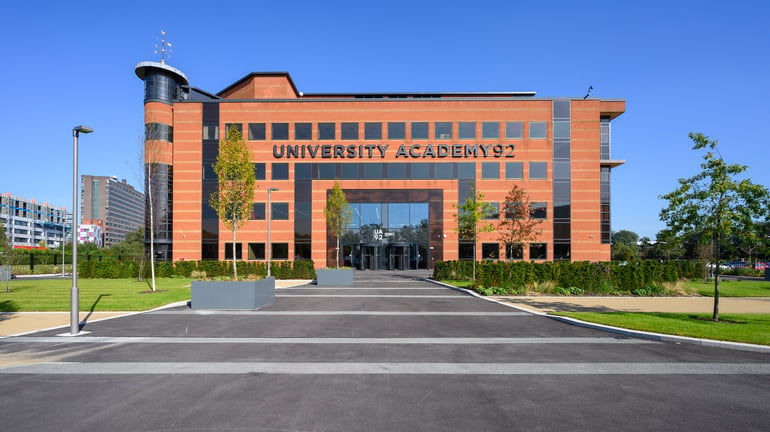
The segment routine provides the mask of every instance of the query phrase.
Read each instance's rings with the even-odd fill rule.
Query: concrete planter
[[[237,281],[233,282],[223,281],[192,281],[191,308],[198,309],[253,310],[273,303],[275,298],[275,278],[270,278],[257,281]]]
[[[316,269],[317,280],[316,278],[317,285],[334,286],[352,286],[354,279],[354,269]]]

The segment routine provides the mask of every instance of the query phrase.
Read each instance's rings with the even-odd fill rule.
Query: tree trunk
[[[232,246],[233,264],[234,280],[237,281],[238,279],[237,272],[236,251],[236,227],[237,221],[233,226],[233,241]]]
[[[720,243],[719,245],[720,238],[719,231],[717,231],[716,236],[716,267],[715,274],[714,297],[714,303],[712,319],[713,321],[718,322],[719,320],[719,287],[720,265]],[[719,218],[717,221],[719,222]]]
[[[340,244],[340,239],[338,235],[337,237],[336,247],[336,251],[335,258],[336,268],[339,269],[339,264]]]

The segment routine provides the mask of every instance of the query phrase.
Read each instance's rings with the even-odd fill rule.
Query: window
[[[266,217],[265,212],[265,203],[253,203],[252,211],[250,215],[250,220],[265,220]]]
[[[570,244],[554,244],[554,260],[570,260],[570,250],[571,248]]]
[[[382,123],[364,123],[364,140],[382,140]]]
[[[238,123],[228,123],[225,128],[225,132],[229,131],[232,127],[236,128],[241,134],[242,136],[242,124]]]
[[[529,179],[547,179],[547,162],[529,162]]]
[[[459,122],[458,129],[458,135],[459,139],[476,139],[476,122]]]
[[[547,245],[544,243],[531,243],[529,246],[529,256],[530,260],[541,259],[547,259]]]
[[[400,140],[405,139],[405,122],[389,122],[388,125],[388,140]]]
[[[452,122],[436,122],[434,126],[435,126],[434,139],[452,139]]]
[[[359,139],[359,127],[358,123],[342,123],[341,138],[343,140],[355,140]]]
[[[303,243],[295,243],[295,260],[311,259],[311,244]]]
[[[474,260],[474,243],[459,243],[459,247],[458,254],[460,260]]]
[[[318,170],[318,179],[327,180],[331,180],[336,178],[336,164],[332,163],[325,164],[317,164]]]
[[[253,164],[254,168],[254,172],[255,178],[257,180],[265,180],[266,178],[266,164],[264,163],[255,163]]]
[[[382,168],[384,166],[380,163],[368,163],[363,165],[364,167],[364,179],[383,179],[382,172]]]
[[[341,172],[340,179],[359,179],[359,164],[349,163],[342,163],[341,166]]]
[[[506,162],[506,168],[505,179],[523,179],[523,162]]]
[[[289,207],[288,203],[273,202],[275,203],[271,203],[272,210],[271,215],[272,220],[289,220]]]
[[[547,219],[547,202],[532,202],[530,205],[530,211],[534,219]]]
[[[499,126],[500,126],[498,122],[482,122],[482,138],[487,139],[498,139],[500,136]]]
[[[482,259],[489,260],[495,260],[499,259],[499,243],[482,243]]]
[[[336,138],[335,123],[318,123],[318,140],[335,140]]]
[[[499,172],[500,168],[500,164],[497,162],[482,162],[482,179],[500,179],[500,174]]]
[[[519,243],[506,243],[506,258],[510,260],[519,260],[523,259],[523,244]]]
[[[519,139],[523,138],[523,122],[506,122],[506,128],[505,137],[508,139]]]
[[[288,247],[288,243],[272,243],[272,254],[271,258],[274,260],[287,260],[289,255],[288,252],[289,248]]]
[[[295,123],[294,126],[295,130],[294,137],[295,140],[312,140],[312,123]]]
[[[289,180],[289,163],[272,163],[272,180]]]
[[[391,163],[386,165],[387,169],[387,174],[386,179],[406,179],[406,163]]]
[[[289,137],[288,130],[289,132],[288,123],[271,123],[271,140],[288,140]]]
[[[547,122],[529,122],[529,139],[543,139],[547,138]]]
[[[225,259],[229,259],[232,260],[233,258],[233,243],[225,243]],[[242,259],[242,245],[241,243],[237,243],[235,244],[236,248],[236,259]]]
[[[500,202],[490,202],[487,211],[483,214],[483,219],[488,220],[499,220],[500,216]]]
[[[428,122],[411,122],[411,139],[428,139]]]
[[[265,243],[248,243],[248,260],[265,260]]]
[[[266,130],[265,123],[249,123],[248,126],[249,135],[248,138],[250,140],[266,140]]]

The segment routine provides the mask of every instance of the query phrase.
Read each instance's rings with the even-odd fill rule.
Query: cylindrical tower
[[[186,99],[188,80],[183,72],[164,63],[152,62],[139,62],[135,68],[135,74],[145,82],[144,100],[145,112],[145,191],[146,208],[145,225],[145,249],[149,253],[152,239],[156,260],[166,261],[173,260],[172,233],[173,207],[173,144],[174,102]]]

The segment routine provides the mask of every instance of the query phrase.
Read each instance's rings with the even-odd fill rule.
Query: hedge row
[[[204,277],[209,278],[228,277],[232,276],[232,261],[179,261],[175,262],[155,262],[155,277],[171,277],[176,276],[192,278]],[[150,271],[149,262],[142,265],[133,261],[119,262],[121,261],[104,260],[106,261],[84,261],[78,263],[78,273],[81,278],[134,278],[139,276],[141,270],[143,277],[150,277]],[[299,261],[276,261],[271,264],[271,275],[278,279],[312,279],[316,277],[313,260],[303,260]],[[266,264],[262,262],[252,262],[245,261],[237,263],[238,277],[265,277],[267,273]]]
[[[674,282],[682,278],[696,278],[699,272],[696,264],[684,261],[678,262],[661,263],[656,261],[646,261],[624,265],[604,262],[565,262],[484,261],[477,264],[477,284],[482,287],[482,293],[501,295],[526,293],[527,288],[537,284],[550,283],[571,293],[602,295],[620,292],[624,292],[642,295],[654,295],[662,292],[662,283],[667,282]],[[443,261],[435,263],[434,278],[459,280],[470,279],[472,275],[472,261]]]

